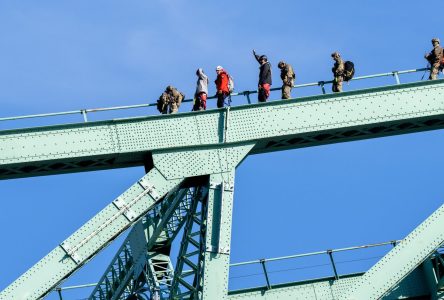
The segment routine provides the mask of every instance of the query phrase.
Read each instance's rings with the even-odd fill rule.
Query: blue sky
[[[424,53],[431,50],[431,38],[437,36],[444,39],[441,19],[431,15],[431,7],[444,9],[443,2],[398,1],[341,1],[339,5],[328,1],[236,1],[211,2],[193,1],[81,1],[72,2],[48,1],[0,1],[0,83],[0,117],[153,102],[167,85],[173,84],[190,97],[195,89],[195,70],[202,66],[213,82],[217,65],[223,65],[235,79],[237,90],[255,89],[258,66],[251,53],[252,48],[267,55],[273,66],[275,88],[279,83],[277,62],[283,59],[294,65],[298,84],[331,79],[331,52],[338,51],[346,58],[355,62],[358,75],[425,67]],[[251,156],[237,170],[233,227],[232,254],[233,262],[377,242],[402,238],[443,203],[444,193],[441,182],[444,140],[442,131],[422,133]],[[0,290],[8,285],[143,175],[143,168],[128,169],[2,181],[0,187],[3,214],[0,220],[2,267],[0,271]],[[96,282],[119,244],[115,244],[74,276],[67,284]],[[41,124],[80,121],[79,117],[0,124],[0,129]],[[392,78],[352,83],[344,90],[395,83]],[[125,111],[118,116],[153,114],[152,110]],[[68,299],[79,299],[88,294],[78,291],[67,294]],[[320,91],[308,89],[293,91],[295,97]],[[422,73],[407,78],[420,81]],[[109,116],[105,114],[91,116],[92,120]],[[246,102],[236,97],[234,105]],[[211,84],[210,95],[216,92]]]

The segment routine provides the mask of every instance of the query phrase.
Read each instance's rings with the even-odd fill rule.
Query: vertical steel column
[[[228,284],[231,238],[232,212],[233,202],[234,180],[234,169],[231,173],[214,174],[210,176],[210,187],[208,195],[206,238],[203,256],[202,289],[202,300],[211,300],[216,299],[220,300],[227,299],[228,295]]]

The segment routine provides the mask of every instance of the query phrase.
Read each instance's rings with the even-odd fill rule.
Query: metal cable
[[[291,268],[285,269],[281,269],[272,271],[268,271],[269,275],[271,273],[281,273],[298,270],[308,269],[326,266],[330,266],[332,264],[328,263],[324,263],[326,264],[319,264],[302,267]],[[381,258],[384,256],[372,256],[374,257],[369,257],[358,259],[339,261],[335,263],[337,264],[342,264],[354,262],[363,261],[379,258]],[[262,275],[265,274],[262,272],[260,273],[253,273],[245,275],[235,276],[229,277],[229,279],[234,279],[250,277]]]

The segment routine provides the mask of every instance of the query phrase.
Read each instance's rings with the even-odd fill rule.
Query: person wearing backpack
[[[295,75],[294,71],[291,65],[283,61],[278,62],[278,67],[281,71],[281,76],[280,74],[283,83],[282,88],[282,92],[281,99],[290,99],[291,97],[291,91],[294,85]]]
[[[200,67],[196,72],[196,74],[198,78],[196,87],[195,96],[194,94],[195,102],[193,107],[193,111],[207,110],[206,109],[206,103],[208,92],[208,85],[209,81],[207,76]]]
[[[168,94],[165,90],[161,95],[157,101],[157,107],[158,111],[162,114],[167,114],[168,112],[169,95]]]
[[[270,88],[272,84],[272,75],[271,66],[266,55],[260,55],[256,54],[255,50],[253,50],[253,54],[257,61],[259,62],[260,66],[259,78],[258,87],[258,101],[261,102],[266,102],[270,94]]]
[[[175,88],[173,86],[169,85],[166,89],[164,93],[162,94],[161,98],[164,98],[166,100],[166,104],[163,108],[161,112],[163,114],[170,113],[168,114],[173,114],[177,113],[180,106],[185,96],[182,92],[180,92]]]
[[[433,47],[434,47],[430,53],[426,53],[424,57],[430,64],[431,65],[430,72],[429,80],[436,80],[440,69],[442,69],[443,65],[443,49],[440,45],[440,40],[437,38],[433,38],[431,42],[432,42]]]
[[[225,99],[230,96],[229,80],[229,76],[227,72],[224,70],[222,66],[217,66],[216,69],[217,77],[215,81],[216,86],[217,106],[219,108],[223,108],[225,103]]]
[[[338,52],[335,52],[331,54],[331,56],[335,62],[334,66],[333,66],[332,70],[334,77],[332,85],[332,91],[335,92],[342,92],[342,86],[344,79],[344,71],[345,69],[344,62]]]

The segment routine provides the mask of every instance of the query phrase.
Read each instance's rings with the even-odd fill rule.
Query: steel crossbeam
[[[0,131],[0,179],[45,175],[142,165],[148,152],[171,151],[209,146],[219,146],[223,144],[256,143],[250,154],[260,153],[362,139],[444,128],[444,79],[333,94],[307,97],[297,99],[239,106],[228,109],[219,109],[197,112],[96,122],[4,131]]]
[[[338,280],[332,277],[316,279],[299,282],[274,285],[269,290],[266,286],[242,290],[233,291],[229,292],[228,300],[273,300],[277,299],[282,300],[313,300],[317,299],[322,300],[343,300],[342,295],[344,291],[354,286],[362,276],[362,273],[356,274],[344,275]],[[406,278],[390,293],[381,300],[407,299],[430,299],[430,292],[424,280],[424,273],[419,267]],[[368,298],[361,298],[363,300]]]

